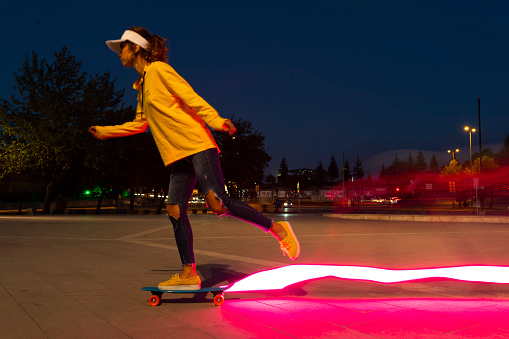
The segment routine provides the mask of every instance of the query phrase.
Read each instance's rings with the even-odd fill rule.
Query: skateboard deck
[[[149,291],[153,294],[148,301],[151,306],[155,307],[161,305],[161,298],[163,293],[195,294],[198,293],[212,293],[214,297],[214,304],[217,306],[221,306],[224,302],[224,291],[229,287],[205,287],[198,290],[173,290],[171,291],[158,289],[157,287],[142,287],[142,290]]]

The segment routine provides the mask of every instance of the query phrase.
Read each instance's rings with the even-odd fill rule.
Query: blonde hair
[[[132,27],[128,29],[137,33],[143,37],[147,40],[149,44],[147,49],[140,48],[141,56],[149,63],[156,61],[168,62],[168,58],[167,54],[169,49],[166,45],[167,40],[158,35],[153,35],[147,30],[141,27]],[[128,41],[131,46],[132,42]]]

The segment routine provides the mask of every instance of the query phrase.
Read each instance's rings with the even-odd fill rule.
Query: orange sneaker
[[[283,255],[287,255],[291,260],[295,260],[299,257],[300,253],[300,245],[298,240],[294,233],[290,223],[284,221],[276,223],[282,226],[286,230],[287,236],[279,242],[281,250],[283,251]]]
[[[179,274],[174,274],[171,279],[164,282],[159,283],[158,288],[162,290],[166,290],[170,291],[177,290],[199,290],[201,287],[201,281],[199,276],[190,277],[185,279],[181,279]]]

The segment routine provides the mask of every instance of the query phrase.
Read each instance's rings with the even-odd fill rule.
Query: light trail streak
[[[472,282],[477,282],[507,284],[509,283],[509,267],[499,266],[466,266],[416,269],[396,270],[370,267],[354,266],[322,265],[291,265],[259,272],[249,276],[232,284],[225,292],[261,291],[264,290],[278,290],[297,283],[309,280],[328,277],[333,277],[345,279],[372,281],[382,283],[395,283],[428,278],[444,278]]]

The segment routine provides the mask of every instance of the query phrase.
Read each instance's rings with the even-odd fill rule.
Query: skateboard
[[[221,306],[224,302],[224,291],[229,287],[225,286],[226,287],[208,287],[202,288],[198,290],[175,290],[171,291],[158,289],[157,287],[142,287],[142,290],[149,291],[153,294],[148,301],[149,305],[154,307],[161,305],[161,298],[163,293],[181,293],[179,294],[185,293],[189,294],[191,293],[195,294],[196,293],[212,293],[214,297],[214,304],[217,306]]]

